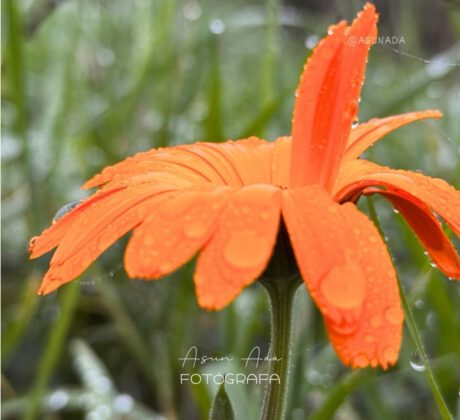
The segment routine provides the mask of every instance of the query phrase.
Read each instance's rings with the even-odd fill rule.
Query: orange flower
[[[369,46],[377,34],[375,6],[368,4],[350,27],[344,21],[330,27],[328,36],[320,42],[304,68],[295,102],[292,135],[268,142],[254,137],[220,144],[200,143],[146,151],[105,169],[85,184],[85,188],[100,187],[97,191],[32,241],[30,258],[35,258],[58,246],[38,293],[46,294],[77,277],[102,253],[121,236],[133,230],[125,255],[125,267],[130,277],[156,279],[174,271],[200,251],[194,277],[199,305],[210,310],[223,308],[264,272],[273,251],[281,217],[285,223],[302,277],[310,293],[323,315],[330,340],[342,361],[354,367],[375,366],[386,368],[398,360],[403,318],[395,272],[386,247],[373,224],[354,204],[361,194],[380,194],[389,200],[404,216],[438,267],[450,277],[460,278],[460,258],[443,231],[436,215],[440,215],[458,236],[460,229],[460,193],[443,181],[407,171],[389,169],[358,158],[366,148],[394,129],[422,118],[439,118],[442,114],[432,110],[372,120],[353,129]]]

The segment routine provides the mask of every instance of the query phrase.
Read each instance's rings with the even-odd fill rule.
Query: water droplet
[[[430,261],[430,266],[434,268],[437,268],[436,262],[435,264],[433,261]]]
[[[353,366],[358,368],[362,368],[368,366],[369,362],[369,360],[367,356],[363,354],[361,354],[354,358],[353,362]]]
[[[382,356],[385,361],[392,364],[395,363],[398,357],[398,353],[393,347],[389,346],[384,349],[382,353]]]
[[[36,242],[39,237],[40,236],[35,236],[31,238],[29,244],[29,252],[31,252]]]
[[[345,264],[333,267],[324,277],[321,281],[320,288],[321,292],[329,303],[339,308],[348,309],[358,308],[364,300],[366,288],[366,280],[364,274],[358,265],[347,256]]]
[[[266,243],[267,241],[265,237],[257,235],[257,233],[253,231],[247,230],[248,231],[243,231],[233,234],[224,247],[224,256],[227,262],[231,264],[232,266],[243,269],[252,268],[262,263],[267,256],[267,248]]]
[[[188,238],[193,239],[202,237],[207,231],[207,225],[202,221],[196,220],[185,225],[184,228],[184,233]]]
[[[388,308],[387,308],[384,313],[385,318],[390,324],[399,325],[401,324],[404,318],[404,316],[403,312],[400,307],[396,306]]]
[[[222,34],[225,30],[225,24],[219,19],[214,19],[210,22],[209,27],[210,31],[214,34],[218,35]]]
[[[163,262],[160,266],[160,271],[164,274],[170,272],[172,268],[171,264],[168,262]]]
[[[421,309],[423,308],[425,304],[423,300],[419,299],[415,301],[415,306],[417,309]]]
[[[306,48],[311,49],[313,49],[317,44],[319,39],[318,36],[314,35],[309,35],[305,40],[305,44]]]
[[[72,201],[59,209],[56,213],[53,218],[53,223],[57,222],[57,221],[68,213],[76,207],[80,202],[81,201]]]
[[[425,365],[424,365],[419,353],[417,350],[414,350],[410,363],[411,368],[417,372],[423,372],[426,370]]]
[[[393,207],[393,211],[395,214],[399,214],[400,213],[398,209],[394,208]]]
[[[371,326],[375,328],[379,327],[382,323],[382,320],[380,316],[375,315],[371,317],[370,322]]]
[[[260,216],[262,219],[263,220],[267,220],[269,219],[269,215],[268,212],[262,212]]]

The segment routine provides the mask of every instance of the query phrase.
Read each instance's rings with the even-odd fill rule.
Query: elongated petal
[[[329,29],[330,35],[319,43],[306,65],[300,83],[294,108],[292,133],[293,141],[291,163],[291,186],[298,186],[315,183],[319,184],[330,190],[335,179],[340,161],[348,139],[352,123],[357,114],[359,97],[363,80],[368,51],[377,33],[376,25],[377,17],[374,6],[367,4],[349,28],[343,22]]]
[[[106,197],[83,213],[79,217],[67,230],[50,263],[50,267],[43,280],[39,290],[39,294],[48,294],[63,284],[72,280],[80,274],[101,254],[118,239],[138,224],[148,214],[150,206],[161,196],[172,191],[170,186],[142,184],[132,189],[127,188]]]
[[[83,185],[85,189],[117,182],[121,182],[134,176],[156,173],[173,175],[194,185],[206,183],[221,185],[241,186],[245,183],[269,183],[271,149],[272,145],[260,139],[253,137],[252,138],[216,144],[204,142],[167,148],[155,149],[146,152],[140,153],[117,164],[106,168]],[[254,165],[254,161],[258,161],[259,165]]]
[[[436,264],[448,277],[460,279],[460,258],[451,242],[445,234],[438,220],[427,205],[419,200],[401,191],[397,191],[372,189],[366,189],[365,194],[378,193],[388,199],[407,221],[426,250]]]
[[[401,170],[396,170],[381,166],[361,159],[348,161],[342,166],[341,171],[334,189],[334,193],[336,201],[344,201],[351,196],[355,196],[363,191],[365,188],[375,186],[382,186],[397,192],[401,190],[423,202],[431,209],[442,217],[457,235],[460,235],[460,192],[455,189],[442,179],[429,177],[419,173]]]
[[[280,192],[278,188],[272,186],[259,184],[247,186],[237,191],[230,199],[226,209],[219,220],[219,228],[200,254],[198,259],[194,278],[199,306],[210,309],[221,309],[237,296],[244,287],[255,281],[265,268],[273,251],[278,229],[280,209]]]
[[[87,210],[90,206],[94,205],[99,201],[120,190],[122,187],[112,189],[98,192],[85,200],[71,211],[55,222],[38,236],[32,238],[30,242],[29,249],[31,259],[37,258],[53,249],[59,244],[74,222],[78,219],[81,214]]]
[[[272,165],[272,184],[278,186],[285,188],[290,187],[290,165],[292,141],[290,137],[281,137],[275,141],[273,150]]]
[[[130,277],[136,277],[150,279],[155,279],[174,271],[189,260],[208,240],[217,227],[219,217],[225,207],[231,190],[226,187],[222,187],[209,190],[190,190],[180,191],[162,201],[151,210],[147,218],[135,230],[128,244],[125,255],[125,268]]]
[[[399,292],[396,278],[389,254],[374,225],[350,203],[340,205],[333,202],[324,189],[318,186],[307,186],[296,189],[283,191],[282,202],[282,211],[300,271],[307,287],[325,319],[326,328],[332,344],[338,355],[345,364],[355,367],[375,366],[380,365],[385,369],[396,362],[401,341],[403,314],[400,304]]]
[[[392,116],[381,119],[374,119],[362,124],[351,130],[346,149],[342,161],[357,158],[368,148],[376,142],[391,132],[403,126],[418,120],[429,118],[441,118],[442,114],[436,110],[425,110],[427,111],[416,112],[412,112],[400,115]]]

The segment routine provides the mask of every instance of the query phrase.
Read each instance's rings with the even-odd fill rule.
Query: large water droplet
[[[411,358],[410,363],[411,368],[417,372],[423,372],[426,370],[425,365],[424,365],[419,353],[417,350],[414,350],[413,354]]]
[[[68,213],[76,207],[80,202],[81,201],[72,201],[59,209],[56,213],[53,218],[53,223],[57,222],[57,221]]]
[[[399,325],[401,324],[404,318],[404,316],[403,312],[400,307],[395,306],[393,307],[387,308],[384,313],[385,318],[390,324]]]
[[[358,265],[353,262],[348,256],[344,265],[336,266],[331,269],[324,277],[321,281],[320,290],[329,303],[339,308],[348,309],[358,308],[362,303],[364,299],[366,290],[366,282],[364,274]]]
[[[267,256],[266,249],[266,244],[267,240],[265,237],[257,235],[256,232],[248,230],[236,233],[230,238],[224,248],[224,256],[227,262],[235,267],[245,269],[254,267],[262,263]]]

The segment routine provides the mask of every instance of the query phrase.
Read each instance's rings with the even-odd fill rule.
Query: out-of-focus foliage
[[[244,360],[255,345],[268,350],[269,315],[266,297],[259,285],[250,286],[229,308],[214,314],[198,309],[191,279],[193,262],[160,282],[127,281],[122,264],[123,240],[118,243],[76,282],[47,297],[37,297],[34,292],[49,260],[27,261],[27,240],[47,226],[60,207],[85,195],[78,186],[101,168],[143,149],[201,140],[218,141],[254,134],[270,139],[289,133],[294,92],[305,57],[330,24],[341,17],[352,18],[362,5],[362,1],[298,1],[88,0],[4,0],[2,4],[2,390],[5,418],[116,418],[207,418],[217,385],[180,383],[180,374],[245,372]],[[361,103],[360,120],[414,110],[439,107],[445,115],[441,121],[424,121],[397,131],[367,153],[368,158],[389,166],[422,171],[460,185],[460,6],[457,0],[412,0],[400,2],[376,1],[381,14],[380,34],[400,40],[373,46]],[[438,413],[424,370],[407,330],[399,362],[391,371],[350,372],[340,364],[325,337],[322,322],[304,289],[298,291],[288,419],[327,418],[335,411],[340,419],[437,418]],[[434,373],[451,412],[460,414],[460,287],[432,269],[422,249],[399,215],[394,215],[383,200],[374,201]],[[258,418],[264,385],[226,384],[236,419]],[[179,360],[195,345],[200,355],[234,359],[192,366]]]

